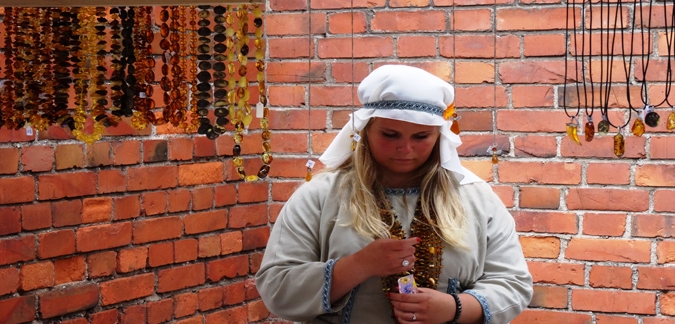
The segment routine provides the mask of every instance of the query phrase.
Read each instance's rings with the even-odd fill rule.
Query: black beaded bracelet
[[[456,303],[456,311],[455,315],[453,319],[449,324],[457,324],[460,317],[461,316],[462,308],[461,302],[459,298],[458,294],[454,293],[450,293],[450,294],[454,299]]]

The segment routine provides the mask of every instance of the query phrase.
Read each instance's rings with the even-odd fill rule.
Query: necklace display
[[[438,286],[440,274],[442,269],[442,255],[443,241],[434,229],[434,227],[424,215],[421,206],[421,199],[418,199],[410,228],[410,237],[420,237],[420,243],[416,246],[415,255],[416,260],[413,269],[407,272],[392,275],[381,278],[384,293],[397,292],[398,282],[398,278],[412,274],[418,287],[434,289]],[[388,200],[379,202],[381,220],[390,228],[390,237],[394,239],[402,239],[406,238],[404,230]],[[436,214],[430,214],[431,222],[436,222]]]

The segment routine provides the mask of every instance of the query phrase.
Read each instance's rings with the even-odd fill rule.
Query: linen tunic
[[[336,303],[329,303],[333,267],[337,259],[356,253],[374,240],[358,233],[346,225],[352,216],[345,204],[348,193],[340,192],[341,173],[336,171],[320,174],[311,181],[300,186],[284,206],[272,230],[260,269],[256,275],[257,288],[265,304],[271,312],[284,319],[305,323],[393,323],[391,303],[383,292],[380,277],[369,278]],[[460,193],[468,222],[465,239],[468,249],[459,249],[443,244],[443,267],[437,290],[444,292],[456,291],[471,294],[481,303],[486,323],[506,324],[523,311],[532,298],[532,282],[515,229],[515,221],[485,181],[460,185]],[[395,191],[388,191],[387,195],[404,229],[408,233],[419,193],[413,191],[405,195],[397,195]]]

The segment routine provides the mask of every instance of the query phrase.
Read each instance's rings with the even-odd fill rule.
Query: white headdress
[[[338,134],[319,160],[330,168],[337,168],[353,154],[351,147],[351,135],[362,130],[371,118],[376,117],[399,120],[424,125],[439,126],[441,135],[440,146],[441,165],[446,169],[452,171],[456,178],[463,184],[480,181],[481,179],[461,165],[456,148],[462,143],[460,137],[451,131],[452,119],[445,119],[443,114],[452,104],[454,108],[454,88],[445,81],[421,69],[400,65],[385,65],[375,70],[362,81],[358,89],[358,97],[364,107],[352,114],[349,121]]]

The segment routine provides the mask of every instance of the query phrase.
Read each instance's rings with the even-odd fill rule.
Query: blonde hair
[[[380,174],[377,164],[373,158],[368,143],[368,135],[369,123],[360,133],[361,138],[352,157],[340,166],[337,170],[344,173],[341,184],[341,192],[351,194],[345,202],[353,216],[349,223],[344,225],[351,226],[359,233],[369,237],[390,238],[390,227],[381,220],[380,209],[377,202],[386,200],[384,192],[378,181]],[[415,178],[420,179],[421,198],[421,209],[429,224],[434,224],[430,216],[433,212],[436,216],[435,232],[446,242],[452,246],[466,248],[464,241],[464,233],[467,222],[459,191],[459,183],[451,172],[441,166],[440,159],[439,137],[428,160],[418,168]]]

